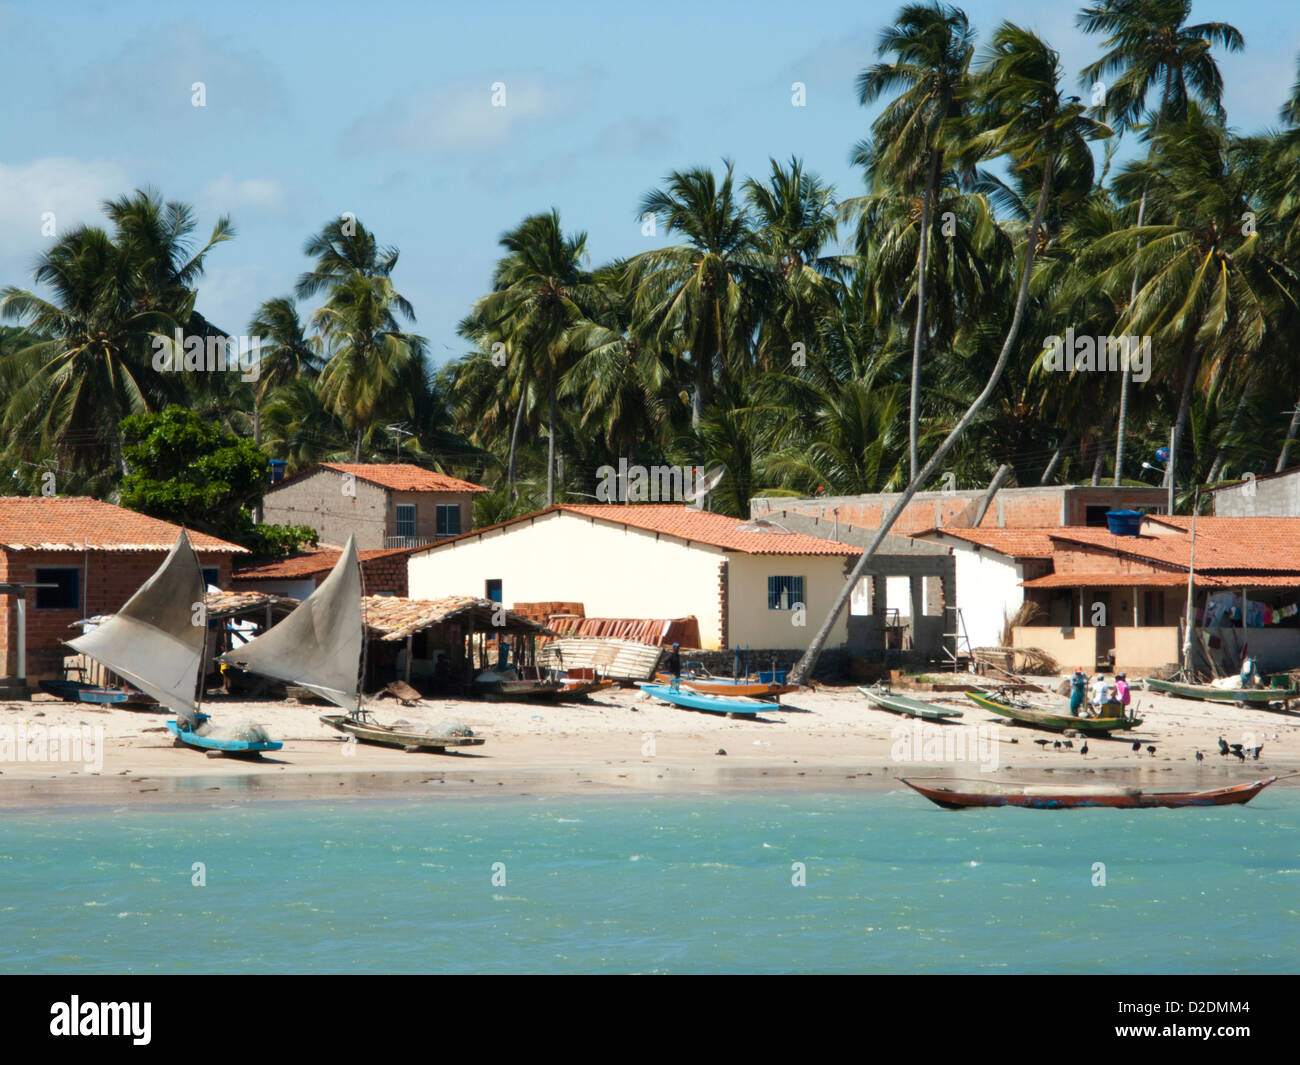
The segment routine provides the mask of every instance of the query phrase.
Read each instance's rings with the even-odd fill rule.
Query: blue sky
[[[44,245],[42,214],[53,210],[59,230],[99,218],[98,203],[147,184],[197,207],[205,235],[219,214],[231,214],[240,236],[212,252],[199,294],[199,309],[231,333],[241,333],[261,300],[288,293],[307,262],[301,246],[324,222],[349,210],[402,254],[394,282],[412,302],[437,364],[466,351],[455,325],[488,284],[500,234],[528,214],[557,207],[567,230],[587,230],[593,264],[669,242],[642,236],[635,205],[668,171],[734,159],[739,175],[766,174],[769,157],[799,156],[845,197],[861,190],[847,156],[874,116],[856,104],[853,79],[873,59],[876,36],[901,4],[824,0],[624,4],[573,2],[366,2],[84,3],[0,2],[7,102],[0,125],[0,284],[30,285],[30,266]],[[1246,37],[1245,53],[1221,57],[1230,123],[1244,132],[1270,126],[1296,74],[1300,26],[1293,0],[1199,0],[1193,19],[1231,21]],[[1005,18],[1034,29],[1060,51],[1071,85],[1100,47],[1073,27],[1079,3],[973,0],[962,5],[983,39]],[[790,105],[794,81],[806,83],[807,107]],[[206,107],[191,106],[191,85],[206,86]],[[490,104],[495,82],[506,84],[506,107]]]

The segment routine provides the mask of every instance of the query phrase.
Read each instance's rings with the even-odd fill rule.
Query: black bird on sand
[[[1153,745],[1148,745],[1146,749],[1150,755],[1154,757],[1157,748]]]
[[[1033,742],[1041,747],[1045,747],[1049,741],[1045,739],[1035,739]]]
[[[1081,754],[1086,755],[1089,749],[1086,741],[1085,740],[1081,748]]]
[[[1264,745],[1262,743],[1257,746],[1251,750],[1253,759],[1258,760],[1261,753]]]
[[[1229,752],[1230,749],[1228,745],[1221,736],[1218,738],[1219,752],[1221,756],[1226,756]]]
[[[1131,748],[1134,751],[1140,751],[1141,747],[1140,741],[1133,741]]]
[[[1063,746],[1061,741],[1058,740],[1053,742],[1053,749],[1059,749]]]
[[[1238,757],[1239,761],[1243,762],[1246,760],[1244,751],[1239,749],[1232,752]]]
[[[1203,761],[1204,757],[1203,753],[1198,750],[1195,754],[1195,757],[1198,762]]]
[[[1073,742],[1070,740],[1066,740],[1064,743],[1064,748],[1073,750]]]

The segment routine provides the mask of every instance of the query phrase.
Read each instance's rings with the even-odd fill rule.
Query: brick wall
[[[163,561],[167,552],[62,552],[0,551],[0,582],[34,582],[37,568],[76,568],[83,605],[73,609],[36,609],[34,588],[26,591],[27,647],[27,676],[33,680],[56,678],[62,676],[62,658],[71,652],[62,643],[81,633],[73,623],[85,617],[116,612]],[[0,674],[11,675],[17,669],[17,640],[14,598],[0,596],[0,646],[5,652]],[[231,579],[231,557],[228,552],[216,553],[199,551],[200,565],[219,569],[218,586],[228,589]]]
[[[361,562],[364,592],[368,595],[389,594],[401,597],[408,596],[407,564],[408,556],[404,553],[392,557],[367,560]]]
[[[1085,524],[1088,506],[1105,506],[1112,509],[1164,508],[1165,494],[1160,488],[1136,486],[1121,487],[1057,486],[1003,489],[996,494],[980,522],[980,527],[1001,528],[1030,528]],[[847,497],[830,497],[795,499],[758,497],[751,501],[751,516],[769,515],[779,521],[782,513],[805,515],[868,529],[878,529],[898,497],[892,493]],[[892,527],[891,533],[910,536],[930,528],[971,524],[985,496],[986,490],[966,490],[950,492],[917,492]]]

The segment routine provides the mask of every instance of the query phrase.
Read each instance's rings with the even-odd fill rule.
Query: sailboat
[[[442,735],[388,727],[371,721],[362,704],[362,659],[364,644],[361,571],[354,536],[350,536],[335,566],[325,580],[286,619],[253,640],[218,657],[218,661],[303,687],[347,711],[346,715],[322,715],[320,721],[363,742],[412,750],[429,750],[441,753],[446,747],[483,744],[483,738]]]
[[[205,590],[201,567],[183,529],[159,569],[142,585],[116,614],[68,644],[80,653],[93,657],[126,681],[175,712],[178,717],[165,725],[182,744],[227,755],[257,757],[263,751],[281,749],[282,743],[268,740],[259,728],[254,735],[226,736],[209,724],[211,718],[201,710],[202,683],[207,630],[203,609]]]

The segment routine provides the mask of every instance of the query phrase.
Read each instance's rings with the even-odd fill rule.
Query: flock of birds
[[[1220,736],[1218,740],[1219,752],[1221,756],[1235,756],[1243,763],[1248,756],[1257,761],[1264,747],[1263,741],[1254,747],[1247,747],[1241,743],[1229,744]],[[1032,741],[1045,750],[1049,742],[1053,749],[1074,749],[1072,740],[1051,740],[1040,738]],[[1132,741],[1131,751],[1139,752],[1143,746],[1140,741]],[[1149,744],[1145,748],[1149,755],[1154,757],[1157,751],[1156,746]],[[1085,740],[1080,748],[1080,753],[1087,756],[1089,749],[1088,744]],[[1204,760],[1204,753],[1197,749],[1195,759],[1199,762]],[[1010,742],[1014,743],[1018,741],[1013,738]],[[1273,738],[1277,738],[1276,733]]]

